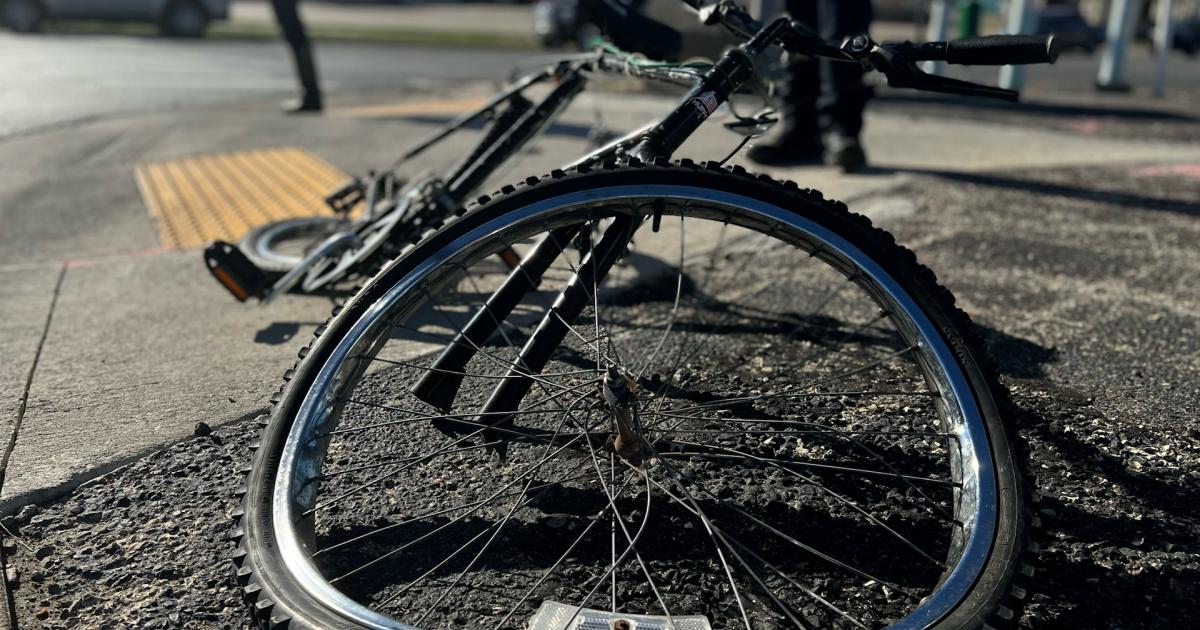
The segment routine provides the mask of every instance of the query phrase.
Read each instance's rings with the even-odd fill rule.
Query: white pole
[[[1124,91],[1128,89],[1128,85],[1124,82],[1124,66],[1126,49],[1133,30],[1133,24],[1138,13],[1138,0],[1113,0],[1112,8],[1109,15],[1106,32],[1106,43],[1097,80],[1097,87],[1102,90]]]
[[[933,0],[930,5],[929,16],[929,21],[926,33],[926,41],[945,41],[948,37],[950,17],[950,0]],[[936,61],[925,61],[922,69],[931,74],[941,74],[944,68],[944,62]]]
[[[1029,34],[1035,29],[1037,17],[1032,0],[1011,0],[1008,15],[1006,30],[1008,34]],[[1005,89],[1014,90],[1020,90],[1025,76],[1025,67],[1018,65],[1006,65],[1000,69],[999,86]]]
[[[1154,37],[1156,52],[1156,60],[1152,94],[1156,97],[1163,97],[1165,92],[1167,62],[1172,46],[1172,18],[1173,0],[1157,0],[1156,20]]]

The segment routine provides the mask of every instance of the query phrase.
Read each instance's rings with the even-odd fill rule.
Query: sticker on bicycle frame
[[[702,119],[706,119],[718,106],[718,99],[714,92],[708,91],[699,94],[690,101],[692,105],[696,108]]]

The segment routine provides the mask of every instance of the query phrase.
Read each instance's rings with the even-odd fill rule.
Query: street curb
[[[540,47],[532,36],[483,31],[410,29],[390,27],[367,27],[317,23],[306,26],[310,37],[318,41],[386,43],[448,47],[490,48],[524,50],[535,50]],[[160,37],[158,26],[148,23],[116,23],[97,21],[55,21],[46,23],[44,30],[49,33],[111,35]],[[282,36],[277,26],[270,23],[247,21],[229,21],[212,23],[204,38],[220,39],[281,40]]]

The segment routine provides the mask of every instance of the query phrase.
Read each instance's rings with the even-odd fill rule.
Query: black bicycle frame
[[[597,244],[582,261],[508,371],[479,412],[478,423],[499,427],[511,423],[511,414],[534,384],[534,375],[540,372],[569,331],[568,322],[575,321],[594,298],[591,291],[602,283],[614,263],[626,251],[641,222],[640,218],[619,216],[608,226]],[[780,20],[762,29],[746,43],[727,52],[690,91],[677,108],[656,124],[649,125],[579,160],[577,164],[595,163],[625,151],[631,159],[649,163],[668,159],[710,116],[750,79],[754,71],[754,60],[787,25],[787,20]],[[528,292],[537,290],[542,274],[571,241],[579,226],[559,229],[546,235],[522,261],[412,388],[414,396],[448,413],[458,392],[466,364]],[[560,83],[552,97],[562,89],[564,97],[578,93]],[[607,70],[601,56],[593,69]]]

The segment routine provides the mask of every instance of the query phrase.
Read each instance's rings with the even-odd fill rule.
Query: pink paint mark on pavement
[[[1092,135],[1098,132],[1101,126],[1100,119],[1093,117],[1085,117],[1069,124],[1068,128],[1077,133]]]
[[[1200,163],[1195,164],[1175,164],[1138,167],[1130,170],[1131,175],[1139,177],[1168,177],[1172,176],[1200,180]]]

